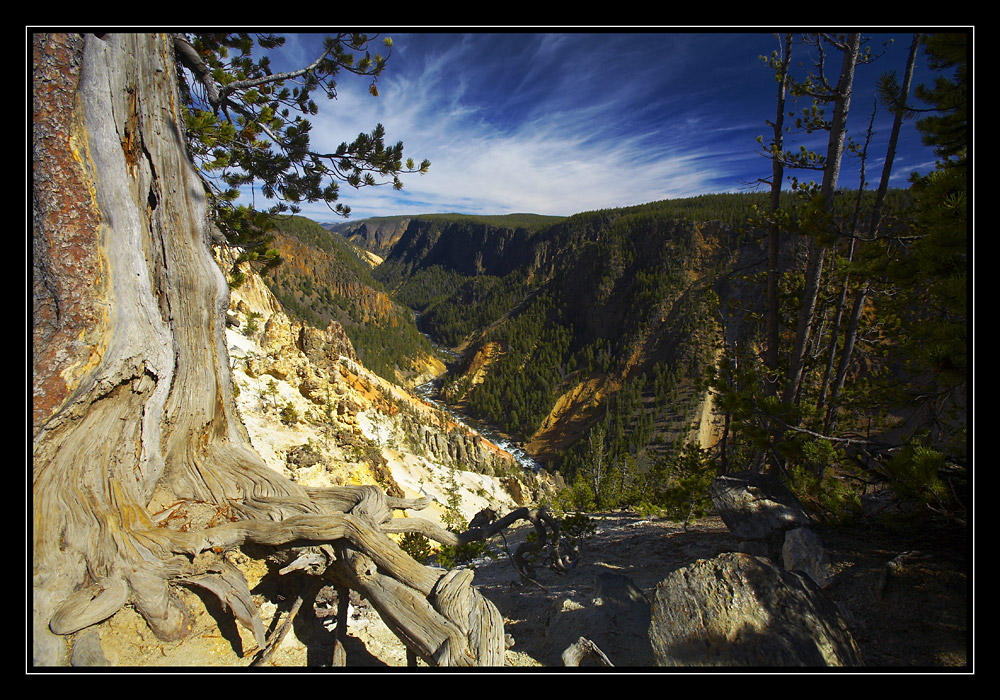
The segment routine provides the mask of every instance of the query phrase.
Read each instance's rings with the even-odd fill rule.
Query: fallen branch
[[[614,665],[599,647],[593,642],[581,636],[576,642],[563,651],[561,658],[564,666],[571,667],[578,667],[583,660],[587,658],[594,658],[604,666],[613,667]]]
[[[304,600],[304,594],[300,593],[296,598],[287,616],[277,628],[272,633],[267,641],[265,646],[259,651],[257,656],[251,664],[251,666],[260,666],[265,664],[273,654],[276,649],[281,643],[291,627],[295,617],[302,605]]]

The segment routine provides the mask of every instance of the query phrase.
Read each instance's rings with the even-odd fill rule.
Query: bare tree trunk
[[[868,231],[869,238],[876,238],[881,225],[882,209],[894,161],[895,153],[902,122],[905,117],[906,108],[916,57],[921,35],[917,32],[912,40],[899,99],[899,104],[895,105],[895,113],[884,164]],[[844,346],[838,366],[836,377],[831,388],[831,404],[836,401],[840,391],[843,387],[855,344],[861,316],[869,290],[869,285],[866,281],[858,290],[853,305],[851,318],[846,332]],[[828,409],[825,424],[825,431],[831,430],[835,422],[835,406],[831,405]]]
[[[34,176],[33,481],[33,661],[39,665],[62,665],[70,658],[65,636],[102,621],[131,601],[161,640],[180,639],[190,631],[189,614],[171,588],[178,583],[195,584],[215,592],[261,640],[262,626],[241,574],[220,558],[223,551],[250,541],[280,549],[304,542],[336,544],[352,557],[331,563],[331,578],[353,581],[365,596],[394,591],[376,607],[386,616],[402,601],[423,601],[397,630],[412,652],[438,664],[502,664],[504,646],[502,617],[467,580],[424,567],[405,554],[381,529],[395,508],[415,507],[416,503],[388,498],[375,487],[306,490],[269,469],[255,452],[236,413],[223,330],[229,287],[210,250],[211,229],[203,186],[186,153],[171,37],[164,35],[37,35],[33,36]],[[154,519],[155,505],[181,500],[204,502],[184,531]],[[238,520],[214,526],[211,517],[226,507]]]
[[[821,189],[821,195],[827,207],[832,206],[846,139],[846,121],[850,105],[854,73],[860,46],[860,34],[850,34],[847,40],[840,76],[835,92],[834,101],[835,105]],[[798,394],[803,375],[807,348],[812,328],[825,258],[825,247],[816,237],[812,237],[809,244],[808,259],[802,302],[800,306],[795,339],[784,397],[785,403],[793,403]]]
[[[772,220],[768,234],[768,261],[767,284],[766,329],[767,339],[766,366],[771,372],[765,390],[770,395],[777,395],[777,376],[779,348],[778,291],[780,234],[778,221]],[[773,127],[774,136],[772,162],[772,173],[769,210],[773,218],[779,210],[784,168],[783,150],[783,136],[787,77],[792,45],[792,34],[788,33],[784,38],[783,50],[778,68],[778,86],[776,117]]]
[[[849,268],[844,274],[840,292],[836,303],[833,322],[829,335],[830,339],[827,351],[827,362],[823,376],[822,384],[816,405],[818,410],[822,409],[825,404],[835,361],[840,328],[847,297],[850,278]],[[863,195],[866,183],[866,169],[868,149],[873,131],[873,125],[876,111],[873,109],[866,135],[865,143],[860,155],[861,161],[859,183],[851,225],[851,231],[846,260],[848,267],[853,260],[854,254],[857,243],[858,229]]]

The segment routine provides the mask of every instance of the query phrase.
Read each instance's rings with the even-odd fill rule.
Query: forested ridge
[[[365,366],[390,381],[405,383],[413,376],[422,376],[434,351],[426,337],[417,330],[412,313],[391,299],[383,285],[373,277],[370,265],[350,243],[311,220],[300,216],[275,216],[272,223],[273,247],[281,257],[283,264],[264,269],[263,278],[285,309],[294,317],[321,329],[334,320],[341,324]]]
[[[889,188],[894,142],[882,162],[879,187],[845,191],[836,184],[849,150],[867,182],[868,143],[847,140],[844,125],[854,67],[869,58],[854,35],[836,47],[844,56],[839,83],[809,84],[773,57],[769,64],[792,95],[807,103],[796,124],[831,133],[826,154],[792,149],[776,136],[761,150],[775,165],[771,191],[710,195],[579,214],[532,231],[473,233],[453,222],[417,236],[412,223],[376,273],[402,302],[422,312],[422,327],[441,343],[466,349],[467,363],[450,376],[442,395],[527,442],[551,431],[560,398],[588,386],[592,397],[553,453],[550,439],[546,459],[564,471],[583,498],[606,504],[650,501],[690,465],[702,473],[743,468],[768,471],[790,482],[825,518],[848,518],[860,508],[860,494],[886,483],[947,521],[965,519],[967,369],[964,102],[964,43],[960,35],[934,35],[923,44],[936,68],[953,71],[932,86],[901,86],[893,72],[884,74],[878,98],[896,115],[893,138],[918,101],[938,107],[943,115],[920,118],[917,127],[941,158],[935,172],[913,177],[908,188]],[[702,454],[684,427],[705,395],[713,397],[722,435]],[[808,169],[821,173],[821,183],[798,180]],[[639,473],[658,473],[656,483],[640,482]],[[787,175],[791,189],[774,187]],[[596,463],[607,474],[595,480]],[[911,47],[909,71],[918,42]]]

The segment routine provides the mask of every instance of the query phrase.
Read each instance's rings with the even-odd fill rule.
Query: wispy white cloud
[[[691,136],[715,128],[690,113],[673,125],[665,111],[658,126],[646,114],[634,127],[627,124],[631,111],[646,103],[632,81],[610,82],[608,60],[594,54],[572,66],[551,63],[551,59],[569,39],[547,35],[538,40],[515,87],[503,86],[526,108],[522,119],[515,119],[503,95],[489,95],[490,87],[475,83],[483,68],[473,40],[451,42],[442,52],[426,55],[421,66],[410,64],[404,74],[387,73],[379,84],[380,97],[372,99],[362,87],[342,82],[338,100],[314,119],[314,140],[319,144],[336,133],[328,148],[381,121],[390,140],[403,139],[406,155],[433,162],[429,174],[404,178],[404,193],[391,193],[379,188],[360,190],[342,189],[342,198],[359,215],[401,213],[400,206],[418,203],[435,211],[478,213],[529,212],[563,214],[701,193],[711,189],[719,179],[730,176],[725,159],[714,158],[708,144]],[[536,99],[524,101],[523,94],[531,90]],[[484,93],[494,102],[484,103]]]
[[[338,84],[338,98],[312,119],[314,145],[329,150],[382,122],[389,142],[404,141],[404,155],[433,163],[428,174],[403,176],[404,189],[341,187],[341,201],[353,208],[353,217],[446,211],[473,213],[529,212],[566,215],[589,210],[735,189],[770,172],[753,139],[766,131],[765,120],[773,117],[773,80],[755,57],[770,50],[771,40],[764,34],[758,45],[738,36],[660,35],[477,35],[399,36],[376,99],[367,93],[368,81],[345,74]],[[316,40],[294,37],[283,48],[292,63],[307,63]],[[305,214],[321,221],[336,217],[322,206],[302,208]]]

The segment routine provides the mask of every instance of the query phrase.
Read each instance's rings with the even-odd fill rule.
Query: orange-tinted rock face
[[[101,218],[91,198],[83,196],[94,191],[85,167],[88,146],[74,110],[83,39],[73,35],[38,35],[34,37],[33,151],[33,310],[33,421],[36,431],[72,393],[83,375],[99,359],[106,316],[107,279],[101,248]]]

